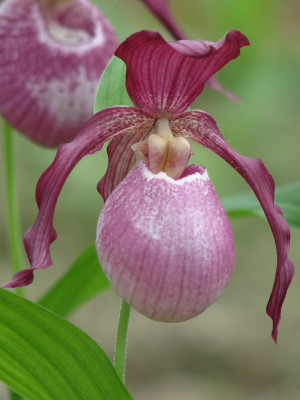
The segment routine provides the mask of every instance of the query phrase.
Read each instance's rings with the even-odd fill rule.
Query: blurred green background
[[[187,322],[176,324],[166,324],[150,321],[133,310],[129,334],[126,384],[135,400],[163,399],[182,400],[242,399],[247,400],[295,400],[300,398],[300,279],[297,273],[297,267],[300,263],[300,230],[292,227],[291,258],[295,262],[296,274],[283,307],[283,315],[279,330],[279,345],[275,345],[271,339],[271,321],[264,312],[275,276],[276,256],[274,241],[268,225],[263,219],[247,218],[232,220],[236,246],[236,266],[231,282],[222,297],[202,315]],[[263,0],[170,0],[170,6],[182,29],[189,37],[217,41],[230,29],[239,29],[249,38],[251,46],[243,49],[239,58],[228,65],[217,75],[224,87],[235,92],[242,100],[241,104],[234,103],[215,91],[206,88],[193,107],[207,111],[216,119],[223,134],[236,150],[248,156],[262,158],[278,185],[300,180],[299,161],[300,141],[299,128],[300,82],[299,25],[300,3],[296,0],[277,1]],[[57,207],[54,224],[59,238],[52,246],[53,266],[48,270],[35,273],[35,282],[26,290],[28,298],[35,300],[62,275],[79,253],[94,241],[96,222],[103,203],[96,190],[96,184],[105,171],[107,156],[103,152],[84,159],[74,171],[65,186]],[[35,146],[19,134],[17,138],[20,206],[23,232],[33,223],[37,212],[34,196],[36,181],[53,159],[55,152]],[[120,301],[116,293],[110,290],[92,300],[73,315],[70,320],[94,338],[112,358]],[[139,0],[94,0],[113,24],[121,41],[136,30],[147,29],[159,30],[167,38],[172,39]],[[205,165],[220,197],[247,191],[248,187],[236,172],[216,156],[207,150],[194,146],[193,162]],[[8,280],[11,274],[7,232],[3,157],[1,155],[0,182],[0,222],[1,282]],[[1,386],[0,398],[6,400],[6,389]],[[0,144],[3,148],[2,134]]]

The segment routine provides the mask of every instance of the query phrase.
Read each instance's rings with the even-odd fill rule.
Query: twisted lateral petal
[[[52,224],[55,207],[60,192],[67,178],[80,159],[86,155],[100,151],[104,143],[111,138],[117,135],[123,135],[129,132],[134,133],[142,129],[148,125],[149,121],[140,111],[130,107],[112,107],[97,113],[86,122],[81,129],[79,135],[70,143],[59,146],[55,159],[51,166],[46,170],[39,180],[36,191],[36,199],[39,209],[39,213],[36,221],[34,225],[26,231],[24,238],[24,244],[29,260],[31,264],[31,268],[19,272],[3,287],[8,287],[25,286],[33,281],[33,270],[41,268],[48,268],[52,263],[49,251],[50,244],[56,239],[56,233]]]
[[[115,54],[125,62],[127,67],[126,84],[127,90],[134,104],[152,116],[174,116],[184,111],[202,91],[206,81],[231,60],[237,57],[240,53],[240,48],[249,44],[247,38],[238,31],[231,31],[217,43],[187,40],[176,42],[166,42],[159,33],[150,31],[141,31],[129,37],[118,48]]]
[[[168,0],[141,0],[156,16],[169,31],[176,40],[186,39],[186,37],[176,22],[169,8]]]
[[[273,327],[272,336],[275,342],[277,342],[278,326],[281,316],[281,309],[286,293],[294,274],[294,264],[288,259],[288,255],[290,244],[290,233],[288,224],[285,219],[282,211],[278,206],[274,204],[274,192],[275,188],[273,178],[267,170],[261,160],[247,157],[239,154],[230,147],[221,134],[213,118],[204,112],[198,111],[192,111],[184,114],[171,124],[173,130],[179,132],[184,136],[210,149],[220,156],[234,168],[245,180],[249,185],[257,197],[264,211],[270,225],[275,241],[277,252],[277,267],[274,285],[272,291],[267,307],[267,313],[273,320]]]
[[[128,173],[133,167],[136,161],[136,156],[131,147],[134,144],[143,140],[148,136],[152,126],[145,129],[138,131],[133,135],[131,133],[116,137],[112,139],[107,149],[108,159],[108,167],[106,173],[99,182],[97,188],[99,192],[105,201],[118,184],[123,180]]]
[[[204,168],[194,166],[186,170],[185,177],[177,181],[169,177],[163,172],[156,174],[151,173],[142,160],[117,187],[109,197],[100,215],[97,228],[96,248],[100,262],[109,280],[122,297],[137,310],[148,317],[159,321],[170,322],[184,321],[197,315],[203,311],[221,295],[229,281],[233,269],[235,256],[233,236],[229,221]]]
[[[92,114],[96,90],[100,76],[118,44],[116,36],[110,24],[99,10],[86,0],[76,0],[47,5],[45,0],[6,0],[0,6],[0,112],[8,122],[35,142],[47,146],[54,146],[72,140],[78,132],[80,127]]]

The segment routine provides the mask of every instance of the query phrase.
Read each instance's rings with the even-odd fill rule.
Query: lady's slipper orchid
[[[117,287],[119,278],[122,282],[119,287],[125,287],[132,274],[134,255],[139,255],[137,262],[145,259],[145,265],[136,265],[135,280],[144,279],[148,283],[152,273],[160,267],[183,264],[184,268],[171,270],[183,276],[174,276],[167,268],[165,281],[155,281],[157,274],[151,282],[152,288],[165,286],[170,298],[157,295],[153,302],[159,303],[161,297],[163,306],[157,311],[152,303],[148,308],[143,303],[149,296],[141,297],[142,286],[133,289],[133,281],[129,285],[127,300],[138,291],[136,307],[157,319],[185,319],[203,310],[221,293],[229,279],[233,265],[234,254],[231,230],[222,208],[202,167],[185,167],[190,154],[186,139],[190,139],[212,150],[232,166],[248,183],[262,205],[274,236],[278,259],[275,281],[267,309],[273,321],[273,337],[276,341],[282,304],[294,272],[293,264],[288,258],[290,236],[288,225],[280,208],[274,204],[274,182],[261,160],[242,156],[231,148],[220,133],[214,119],[201,110],[185,111],[202,91],[206,81],[222,67],[240,54],[240,48],[249,44],[247,38],[238,31],[231,31],[217,43],[197,41],[166,42],[158,32],[142,31],[131,36],[120,45],[115,54],[125,62],[127,67],[126,87],[135,107],[112,107],[101,111],[89,119],[83,126],[79,134],[72,142],[59,147],[54,161],[41,177],[37,186],[36,197],[39,208],[39,214],[35,223],[25,234],[24,243],[32,267],[18,272],[4,287],[26,286],[32,282],[34,269],[50,267],[51,263],[49,248],[57,236],[52,224],[55,205],[65,181],[74,167],[83,156],[100,150],[107,140],[112,139],[108,147],[109,165],[106,174],[99,182],[98,189],[105,200],[111,194],[98,225],[97,242],[98,252]],[[124,239],[124,255],[120,250],[118,254],[113,250],[114,242],[105,238],[109,222],[118,204],[122,204],[123,210],[135,224],[126,228],[131,222],[119,210],[120,223],[118,227],[116,218],[111,222],[114,233],[109,237]],[[163,308],[169,305],[174,292],[170,289],[173,283],[183,290],[182,295],[173,297],[175,302],[181,298],[185,303],[169,310]],[[167,254],[165,246],[161,251],[159,246],[164,240],[164,229],[167,236],[173,234],[178,250],[174,244]],[[118,263],[118,257],[124,264],[119,271],[124,277],[114,277],[114,267],[110,262],[110,253],[113,264]],[[127,176],[136,163],[137,155],[142,159],[138,167]],[[128,238],[138,227],[141,237]],[[166,198],[167,205],[162,205],[161,212],[155,198],[161,202]],[[196,300],[184,316],[190,298]],[[178,233],[176,225],[174,209],[178,210]],[[190,271],[195,281],[192,285],[187,276]],[[187,250],[184,261],[181,251],[186,244]],[[192,270],[198,257],[203,259],[203,264],[197,260],[196,271]],[[153,177],[157,171],[168,171],[171,177],[162,172]],[[198,224],[193,221],[192,215],[197,215]],[[207,293],[206,282],[213,292]],[[132,255],[127,253],[128,249],[134,247]],[[140,246],[143,238],[148,238],[144,245]],[[216,246],[215,252],[210,250],[214,242]],[[197,213],[197,195],[199,195],[199,208]],[[158,222],[155,212],[160,213]],[[119,187],[112,192],[124,178]],[[216,221],[211,218],[215,213]],[[162,186],[166,192],[164,198]]]
[[[99,79],[108,61],[113,54],[118,44],[116,36],[109,22],[97,8],[86,0],[4,0],[0,5],[0,112],[7,121],[18,130],[37,143],[47,146],[55,146],[72,140],[78,132],[81,125],[92,115],[95,96]]]
[[[171,34],[176,40],[186,40],[187,36],[183,33],[173,16],[170,10],[169,5],[169,0],[141,0],[151,11],[162,23],[165,27]],[[206,86],[207,86],[222,93],[229,98],[234,101],[239,102],[240,100],[235,94],[223,88],[222,86],[214,76],[213,76],[206,81]]]

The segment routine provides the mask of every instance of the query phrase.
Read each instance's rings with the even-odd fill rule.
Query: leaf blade
[[[0,379],[15,391],[28,400],[59,400],[106,399],[133,399],[117,376],[113,367],[108,358],[100,347],[82,331],[62,318],[47,310],[29,301],[19,297],[1,288],[0,293]]]
[[[284,213],[285,217],[289,224],[300,228],[300,181],[292,184],[282,186],[277,188],[275,194],[275,203],[281,207]],[[223,205],[229,217],[250,216],[255,216],[264,217],[264,214],[258,201],[252,193],[248,193],[242,194],[222,199]]]
[[[127,92],[125,83],[126,77],[126,65],[122,60],[115,56],[113,56],[103,73],[100,80],[96,95],[94,107],[94,111],[95,113],[103,109],[114,106],[119,105],[134,106]]]

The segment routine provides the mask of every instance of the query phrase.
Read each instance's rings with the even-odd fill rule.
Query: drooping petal
[[[277,252],[277,266],[275,280],[271,295],[267,307],[267,313],[273,320],[273,327],[272,336],[275,342],[277,341],[278,327],[281,315],[281,309],[286,293],[294,274],[294,264],[288,259],[288,255],[290,244],[290,233],[288,224],[285,219],[282,211],[274,202],[274,197],[275,185],[272,177],[265,167],[261,160],[247,157],[241,155],[232,149],[222,136],[213,118],[204,112],[198,111],[192,111],[182,115],[175,121],[171,122],[171,128],[176,132],[210,149],[220,156],[234,168],[245,180],[249,185],[259,200],[270,225],[275,241]]]
[[[104,143],[111,138],[117,135],[123,135],[129,132],[135,134],[135,132],[145,128],[150,122],[140,111],[130,107],[113,107],[104,110],[96,114],[87,121],[81,129],[79,134],[72,142],[59,146],[55,159],[51,166],[44,172],[39,181],[36,190],[36,199],[39,210],[38,216],[34,225],[26,231],[24,238],[24,244],[31,265],[31,269],[24,270],[16,274],[4,287],[9,287],[24,286],[31,282],[33,278],[33,270],[41,268],[48,268],[52,263],[49,251],[50,244],[56,239],[56,233],[52,224],[56,203],[62,188],[67,178],[77,163],[86,155],[100,151]]]
[[[118,43],[116,36],[109,22],[97,8],[86,0],[76,0],[65,2],[48,2],[41,0],[5,0],[0,6],[0,112],[8,122],[35,142],[47,146],[55,146],[73,139],[81,126],[93,113],[93,107],[98,81],[108,61],[114,53]]]
[[[186,39],[186,37],[175,20],[171,12],[168,4],[168,0],[141,0],[153,13],[162,23],[169,31],[176,40]]]
[[[233,236],[229,220],[211,183],[204,167],[194,166],[187,168],[184,179],[175,180],[169,177],[163,172],[156,174],[151,173],[143,160],[135,167],[112,193],[105,204],[98,220],[96,244],[99,260],[109,280],[122,298],[141,313],[155,320],[167,322],[184,321],[197,315],[204,310],[221,295],[229,281],[233,269],[235,256]]]
[[[115,137],[117,138],[112,139],[107,149],[108,159],[109,159],[107,171],[98,184],[97,189],[105,201],[118,184],[123,180],[128,173],[133,167],[136,161],[136,157],[131,147],[134,144],[143,140],[148,136],[152,126],[151,126],[136,132],[133,136],[131,133]]]
[[[184,40],[177,42],[166,42],[159,33],[150,31],[141,31],[131,36],[118,47],[115,54],[125,62],[127,67],[126,84],[127,90],[132,100],[135,105],[154,117],[168,117],[177,115],[185,110],[201,92],[206,81],[231,60],[237,57],[240,53],[240,48],[249,44],[247,38],[238,31],[231,31],[222,39],[216,43],[201,41]]]

